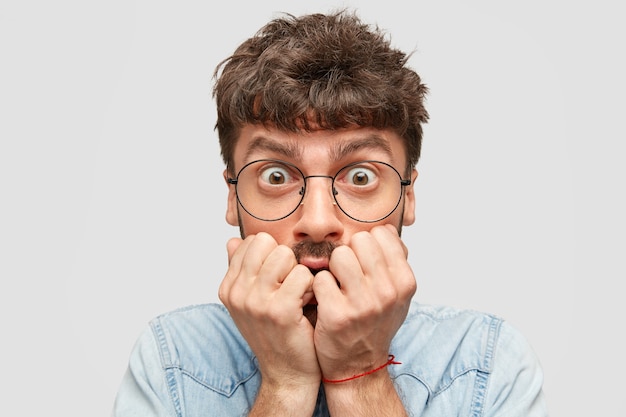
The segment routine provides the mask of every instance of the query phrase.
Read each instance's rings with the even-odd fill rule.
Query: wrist
[[[397,416],[406,416],[406,412],[397,392],[387,368],[385,368],[365,377],[359,378],[343,383],[324,383],[324,388],[329,410],[331,415],[370,416],[374,415]]]
[[[323,377],[322,382],[326,384],[339,384],[348,382],[356,380],[362,378],[367,377],[382,370],[388,366],[391,365],[401,364],[402,363],[395,360],[395,356],[390,354],[388,357],[386,362],[381,365],[364,371],[359,373],[354,373],[353,375],[335,379],[331,378]]]
[[[311,415],[313,414],[319,390],[319,380],[315,384],[290,381],[266,381],[262,380],[260,388],[253,408],[249,416],[267,416],[271,415],[292,416]]]

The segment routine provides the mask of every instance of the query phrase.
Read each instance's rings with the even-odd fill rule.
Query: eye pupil
[[[269,179],[270,183],[273,184],[283,184],[285,180],[284,176],[282,173],[278,172],[274,172],[270,174]]]
[[[362,172],[358,172],[353,175],[353,183],[357,185],[366,185],[368,182],[368,177],[366,173]]]

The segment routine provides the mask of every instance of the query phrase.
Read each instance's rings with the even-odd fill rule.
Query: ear
[[[229,184],[227,180],[229,177],[228,171],[226,168],[223,172],[223,176],[225,181],[228,188],[227,207],[226,214],[225,218],[227,223],[232,226],[239,226],[238,208],[238,204],[236,194],[236,188],[234,184]]]
[[[403,226],[409,226],[413,224],[415,220],[415,199],[414,186],[416,179],[417,181],[418,174],[417,170],[413,168],[411,176],[411,184],[405,187],[404,205],[403,218]]]

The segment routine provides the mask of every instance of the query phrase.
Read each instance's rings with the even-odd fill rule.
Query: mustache
[[[294,253],[298,262],[304,257],[308,256],[310,257],[330,259],[332,251],[340,245],[330,241],[315,242],[311,241],[302,241],[291,247]]]

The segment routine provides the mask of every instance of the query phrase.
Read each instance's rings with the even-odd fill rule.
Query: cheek
[[[401,230],[403,224],[404,212],[404,207],[402,201],[393,213],[391,213],[388,217],[381,221],[376,223],[369,223],[367,229],[370,229],[375,226],[390,224],[397,228],[395,229]]]
[[[242,210],[238,212],[241,238],[261,232],[269,233],[279,244],[283,244],[291,246],[298,241],[298,237],[294,235],[294,229],[296,228],[297,218],[293,215],[285,219],[272,222],[262,221],[254,218]],[[354,221],[348,218],[344,219],[343,223],[344,227],[344,232],[341,239],[343,244],[347,244],[350,240],[352,235],[362,231],[369,231],[374,227],[379,225],[392,224],[400,234],[402,227],[402,221],[403,217],[401,205],[394,213],[382,221],[377,223],[363,223]]]
[[[289,244],[293,241],[292,232],[294,225],[289,220],[289,218],[273,222],[261,221],[250,216],[244,212],[240,212],[239,222],[241,235],[244,238],[249,235],[253,235],[262,232],[268,233],[280,244]]]

